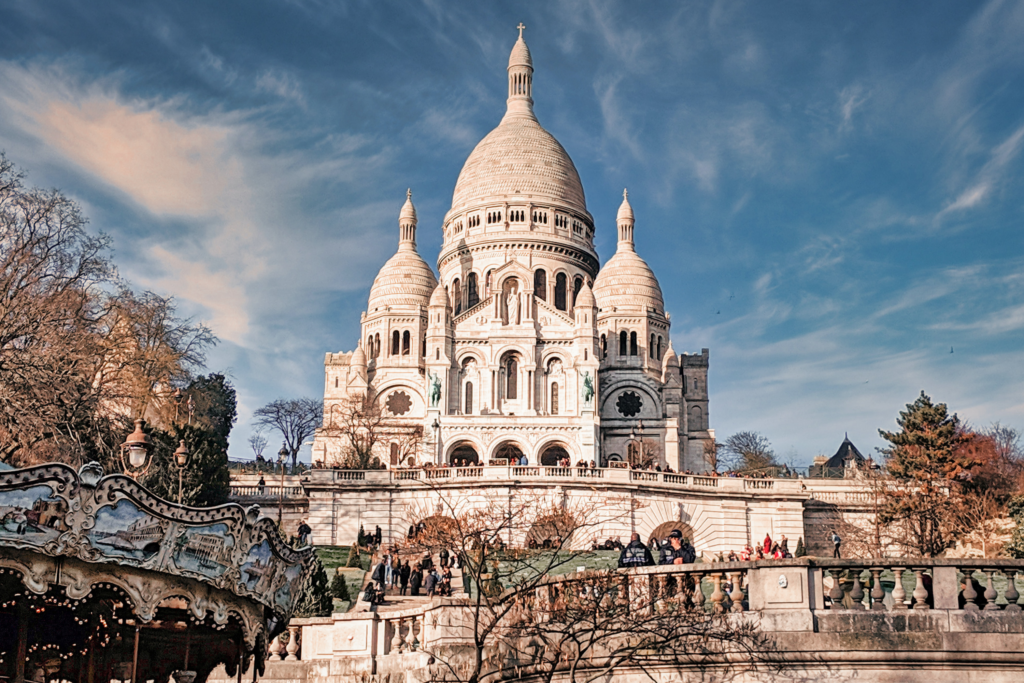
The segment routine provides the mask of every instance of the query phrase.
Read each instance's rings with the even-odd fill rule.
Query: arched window
[[[509,355],[506,359],[504,366],[505,376],[505,398],[509,400],[516,400],[518,394],[517,390],[518,386],[518,363],[515,355]]]
[[[463,410],[463,414],[469,415],[473,413],[473,382],[466,382],[465,387],[465,396]]]
[[[648,350],[648,357],[653,360],[657,359],[655,339],[655,335],[652,333],[650,336],[650,340]]]
[[[375,358],[380,356],[381,348],[380,334],[378,333],[374,335],[374,352],[373,354]]]
[[[400,332],[396,330],[392,333],[391,355],[398,355],[400,352]]]
[[[578,294],[581,289],[583,285],[583,281],[582,277],[577,276],[574,280],[573,285],[573,290],[572,301],[573,307],[575,307]]]
[[[553,382],[551,385],[550,396],[550,415],[559,415],[559,386],[557,382]]]
[[[411,348],[411,335],[409,331],[405,331],[402,335],[402,355],[409,355]]]
[[[619,356],[626,356],[628,353],[628,336],[626,331],[620,331],[619,336]]]
[[[703,423],[703,414],[700,406],[692,406],[690,413],[690,422],[689,426],[691,430],[701,430],[704,428]]]
[[[460,279],[455,279],[452,288],[452,303],[454,314],[457,315],[461,313],[462,309],[462,288]]]
[[[399,465],[399,445],[396,443],[390,443],[390,465],[394,467]]]
[[[535,271],[534,282],[535,295],[539,300],[547,301],[547,284],[546,271],[539,269]]]
[[[601,358],[606,360],[607,356],[607,337],[604,333],[600,336],[601,354]]]
[[[479,303],[479,298],[477,274],[472,272],[467,275],[467,295],[468,297],[467,308],[471,308]]]
[[[657,359],[660,361],[662,358],[662,337],[659,335],[657,338]]]
[[[638,347],[637,334],[635,331],[630,333],[630,356],[638,356]]]
[[[364,349],[365,354],[369,357],[373,357],[373,350],[374,346],[373,341],[373,336],[372,334],[368,336]]]
[[[567,276],[563,273],[558,273],[556,277],[554,296],[554,303],[556,308],[563,311],[567,310]]]
[[[426,334],[423,334],[421,341],[421,351],[420,356],[425,359],[427,355],[427,341]]]

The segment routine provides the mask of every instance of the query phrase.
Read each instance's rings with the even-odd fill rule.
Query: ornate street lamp
[[[174,460],[179,472],[179,481],[178,504],[182,505],[183,477],[183,470],[187,467],[190,457],[190,452],[181,439],[179,446],[174,452]]]
[[[436,416],[432,426],[434,434],[435,450],[435,465],[442,465],[441,452],[441,446],[439,438],[439,431],[441,426],[438,418]]]
[[[283,510],[283,495],[285,479],[285,465],[287,458],[290,454],[287,444],[283,444],[281,449],[278,454],[281,465],[281,484],[279,492],[279,501],[278,528],[283,530],[282,526]]]
[[[120,454],[123,470],[135,479],[146,474],[151,463],[149,456],[152,446],[150,438],[144,431],[145,419],[140,418],[135,421],[135,429],[121,445]]]

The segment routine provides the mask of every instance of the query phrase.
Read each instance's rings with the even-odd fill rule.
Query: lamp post
[[[125,473],[137,480],[141,476],[147,472],[151,462],[148,457],[152,447],[151,440],[144,430],[145,420],[140,418],[135,421],[135,429],[121,445],[120,452],[121,461]]]
[[[279,502],[278,523],[279,529],[283,529],[282,523],[283,515],[283,494],[285,478],[285,464],[290,453],[287,444],[284,444],[278,454],[281,465],[281,484],[279,492]]]
[[[174,458],[179,474],[179,481],[178,504],[181,505],[183,496],[183,472],[188,464],[190,456],[190,452],[186,446],[184,441],[181,439],[179,446],[174,452]]]
[[[439,419],[435,416],[432,427],[434,433],[435,451],[435,465],[442,465],[440,452],[441,446],[439,436],[440,424]]]

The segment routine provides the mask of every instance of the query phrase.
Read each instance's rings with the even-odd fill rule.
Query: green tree
[[[795,552],[794,553],[794,557],[802,557],[806,556],[806,551],[804,543],[802,536],[799,537]]]
[[[362,566],[359,552],[358,545],[352,545],[350,549],[345,566],[349,568],[358,568]]]
[[[962,510],[966,503],[963,483],[971,478],[970,469],[980,463],[969,446],[972,436],[966,431],[955,413],[950,414],[945,403],[935,404],[923,391],[914,403],[908,404],[897,420],[900,431],[879,430],[879,434],[891,445],[881,450],[886,459],[886,471],[892,479],[880,487],[880,502],[877,515],[880,524],[888,526],[893,538],[904,550],[933,558],[954,543],[958,532],[963,531],[958,521],[963,518]]]
[[[1009,557],[1017,559],[1024,559],[1024,495],[1013,497],[1007,506],[1007,512],[1015,524],[1010,541],[1004,546],[1003,550]]]
[[[153,464],[142,483],[155,494],[168,500],[178,501],[179,470],[172,455],[183,440],[190,453],[189,460],[182,473],[182,504],[194,506],[212,506],[228,502],[230,491],[230,478],[227,455],[230,431],[236,419],[237,401],[235,389],[223,375],[217,373],[194,378],[183,393],[184,401],[191,399],[194,407],[190,424],[176,423],[167,430],[153,430],[151,437],[154,443]],[[188,421],[189,415],[180,411],[177,419]]]
[[[337,571],[331,583],[330,590],[333,597],[341,601],[351,601],[351,597],[348,589],[347,582],[341,572]]]
[[[300,595],[293,617],[313,617],[330,616],[333,609],[333,601],[326,572],[320,559],[314,554],[311,563],[311,570],[306,575],[300,590]]]

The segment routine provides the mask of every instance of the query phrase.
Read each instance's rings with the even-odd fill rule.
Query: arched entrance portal
[[[568,547],[573,533],[578,524],[574,517],[569,512],[559,511],[539,518],[531,527],[526,536],[526,543],[528,548],[555,548]]]
[[[542,453],[540,457],[540,464],[547,466],[558,466],[560,461],[565,458],[569,458],[569,454],[564,445],[557,443],[553,443],[546,448]]]
[[[479,463],[479,457],[475,448],[470,442],[463,441],[458,443],[452,450],[449,457],[449,463],[453,465],[462,465],[463,463],[471,465]]]
[[[506,460],[508,464],[515,464],[521,461],[524,454],[517,444],[510,441],[506,441],[499,445],[494,452],[493,459],[498,460]]]
[[[430,515],[410,527],[408,538],[410,543],[415,543],[423,548],[436,549],[443,547],[450,547],[458,541],[458,523],[454,518],[443,515]]]
[[[683,522],[665,522],[656,527],[651,533],[648,540],[648,545],[652,539],[656,539],[659,543],[663,540],[668,538],[670,534],[673,530],[679,530],[682,534],[683,539],[688,541],[693,545],[694,536],[694,532],[691,526]]]

